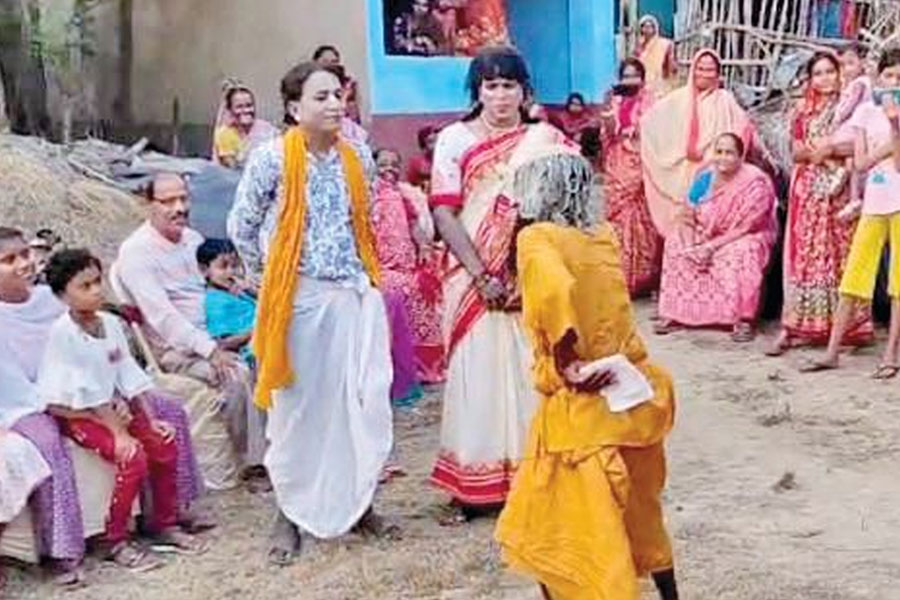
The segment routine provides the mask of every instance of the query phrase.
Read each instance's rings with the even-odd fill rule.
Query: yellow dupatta
[[[257,406],[265,411],[271,407],[271,392],[291,385],[296,381],[289,354],[288,338],[293,308],[293,301],[299,278],[298,272],[305,233],[307,203],[307,145],[302,131],[295,126],[284,135],[284,194],[278,226],[264,270],[257,314],[257,321],[253,341],[253,350],[258,362],[258,377],[254,399]],[[369,190],[362,163],[350,144],[341,139],[337,145],[349,193],[352,224],[361,261],[374,286],[380,284],[380,276],[369,215]]]

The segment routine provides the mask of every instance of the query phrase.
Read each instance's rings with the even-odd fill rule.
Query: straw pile
[[[0,135],[0,224],[20,228],[31,234],[42,228],[49,228],[59,234],[66,245],[88,247],[107,263],[115,257],[118,245],[144,218],[138,198],[111,186],[87,178],[79,174],[67,163],[65,148],[38,139],[6,135]]]

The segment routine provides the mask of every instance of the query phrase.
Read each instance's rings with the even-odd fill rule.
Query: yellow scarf
[[[307,205],[307,148],[303,132],[298,128],[292,128],[284,136],[284,194],[278,226],[265,267],[258,306],[253,348],[259,367],[255,396],[255,404],[264,411],[271,407],[271,392],[293,385],[295,379],[288,347],[288,338],[293,308],[293,301],[298,283],[300,261],[303,244]],[[361,261],[374,286],[379,284],[380,277],[369,213],[368,186],[362,163],[355,151],[346,141],[339,140],[337,144],[349,193],[352,224]]]

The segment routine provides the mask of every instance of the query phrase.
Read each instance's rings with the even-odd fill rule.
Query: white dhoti
[[[295,298],[288,346],[297,383],[273,394],[273,404],[268,415],[267,434],[270,444],[264,460],[280,507],[286,517],[301,529],[319,538],[331,538],[345,534],[357,523],[372,503],[380,474],[393,444],[392,413],[389,394],[393,376],[388,325],[384,303],[379,291],[367,284],[355,286],[301,277]]]

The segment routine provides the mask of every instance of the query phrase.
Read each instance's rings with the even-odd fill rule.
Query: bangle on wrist
[[[485,286],[494,276],[487,270],[483,270],[480,274],[474,277],[474,283],[477,288],[481,288]]]

